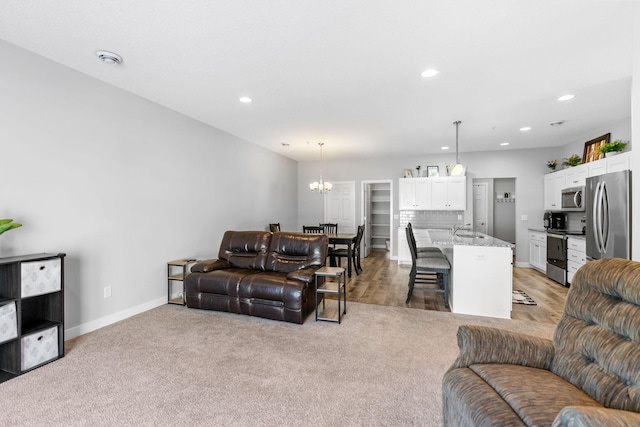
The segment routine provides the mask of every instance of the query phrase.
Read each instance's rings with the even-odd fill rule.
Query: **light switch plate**
[[[526,221],[528,220],[528,216],[526,215],[521,215],[521,221]]]

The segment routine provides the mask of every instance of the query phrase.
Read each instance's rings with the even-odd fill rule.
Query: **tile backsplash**
[[[465,211],[425,211],[399,210],[399,223],[400,227],[405,227],[410,221],[414,228],[450,228],[455,225],[459,225],[463,223],[463,221],[458,219],[458,215],[463,215]]]

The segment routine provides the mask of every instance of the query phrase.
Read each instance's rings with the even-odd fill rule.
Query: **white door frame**
[[[390,218],[389,229],[389,235],[390,243],[389,254],[390,258],[393,251],[395,237],[393,232],[394,226],[393,211],[394,213],[393,206],[394,197],[393,190],[393,180],[363,180],[361,183],[361,220],[360,222],[361,224],[365,222],[364,213],[365,211],[364,206],[365,200],[364,193],[365,189],[365,185],[370,184],[384,183],[388,183],[390,187],[390,193],[389,214]]]

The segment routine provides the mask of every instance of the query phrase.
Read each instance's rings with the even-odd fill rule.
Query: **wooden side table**
[[[316,321],[320,320],[341,323],[341,314],[346,314],[346,278],[345,269],[340,267],[326,267],[326,266],[319,269],[315,272],[315,284],[316,290],[315,294],[316,302]],[[338,314],[337,319],[334,318],[320,317],[318,311],[318,294],[332,294],[337,295],[338,309]],[[328,277],[334,277],[337,281],[330,281],[323,280]],[[323,298],[323,315],[326,308],[325,303],[327,298]],[[341,296],[344,300],[344,305],[343,310],[341,310]],[[318,282],[319,277],[323,278],[322,283],[319,287]]]
[[[182,260],[169,261],[167,264],[168,292],[168,304],[174,304],[185,305],[186,303],[184,281],[189,269],[189,267],[197,261],[196,259],[180,259]],[[172,298],[172,286],[175,282],[179,282],[182,287],[182,290],[177,297]]]

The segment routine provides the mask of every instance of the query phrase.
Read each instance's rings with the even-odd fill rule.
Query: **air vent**
[[[113,64],[117,65],[122,63],[122,57],[112,52],[106,51],[97,51],[96,54],[100,60],[101,60],[106,63]]]

